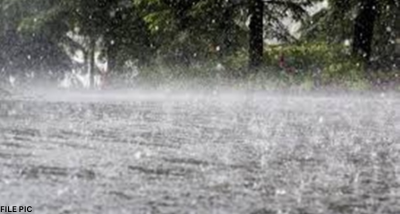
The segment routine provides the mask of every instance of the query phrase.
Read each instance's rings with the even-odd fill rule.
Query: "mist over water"
[[[370,93],[366,94],[297,94],[257,92],[217,92],[205,93],[183,92],[105,91],[46,91],[31,92],[35,99],[19,97],[2,98],[0,106],[0,199],[4,205],[31,205],[36,213],[370,213],[393,213],[400,208],[399,168],[400,116],[400,101],[395,93],[389,94]]]
[[[400,214],[400,0],[383,1],[341,0],[334,1],[298,0],[273,1],[207,0],[180,1],[164,0],[57,0],[0,0],[0,213],[8,206],[32,207],[33,213],[56,214],[167,214]]]

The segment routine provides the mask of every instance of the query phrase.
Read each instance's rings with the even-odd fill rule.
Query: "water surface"
[[[396,96],[364,95],[293,95],[234,93],[203,95],[187,93],[173,94],[156,94],[103,92],[89,93],[63,93],[59,92],[31,98],[3,98],[0,103],[0,205],[14,205],[33,206],[35,213],[234,213],[242,214],[281,213],[398,213],[400,206],[399,168],[400,164],[400,100]]]

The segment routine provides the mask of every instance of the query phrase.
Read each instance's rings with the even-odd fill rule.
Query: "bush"
[[[271,89],[278,89],[294,87],[304,90],[310,90],[317,87],[340,87],[348,89],[362,90],[369,89],[377,83],[374,80],[385,83],[396,78],[400,82],[399,74],[395,72],[389,72],[368,73],[351,57],[349,48],[343,45],[332,45],[324,43],[302,43],[304,44],[286,45],[271,45],[267,47],[265,54],[265,66],[256,73],[246,71],[247,67],[248,57],[247,50],[240,50],[224,58],[216,59],[201,63],[193,64],[190,66],[179,66],[153,65],[141,68],[139,74],[134,80],[139,84],[144,84],[157,87],[164,85],[171,86],[175,88],[189,88],[197,85],[206,88],[213,88],[225,85],[236,88]],[[285,64],[285,69],[280,64],[281,56],[284,56]]]
[[[358,63],[351,58],[349,48],[343,45],[333,45],[325,43],[302,43],[304,44],[290,45],[281,45],[269,46],[266,51],[265,60],[269,65],[278,65],[281,56],[284,56],[286,66],[294,69],[301,74],[308,73],[312,76],[319,74],[324,83],[330,83],[340,81],[344,79],[350,79],[352,80],[360,78],[359,74],[362,74],[362,70]]]

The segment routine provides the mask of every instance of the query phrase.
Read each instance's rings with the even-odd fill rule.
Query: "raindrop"
[[[12,87],[16,86],[15,85],[16,79],[14,76],[10,75],[9,78],[9,82]]]
[[[282,189],[277,189],[276,192],[277,195],[285,195],[286,194],[286,190]]]
[[[218,63],[216,66],[216,70],[218,71],[222,71],[226,69],[225,68],[221,63]]]
[[[135,153],[135,159],[141,159],[143,157],[143,153],[139,151]]]

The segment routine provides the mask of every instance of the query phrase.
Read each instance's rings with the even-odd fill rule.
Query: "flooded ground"
[[[104,98],[100,92],[95,94],[74,95],[58,94],[32,99],[4,99],[0,101],[0,206],[33,206],[34,213],[62,214],[73,213],[204,213],[273,214],[354,213],[367,214],[400,212],[400,100],[396,96],[342,95],[321,96],[256,94],[199,96],[190,94],[157,96],[108,94]]]

